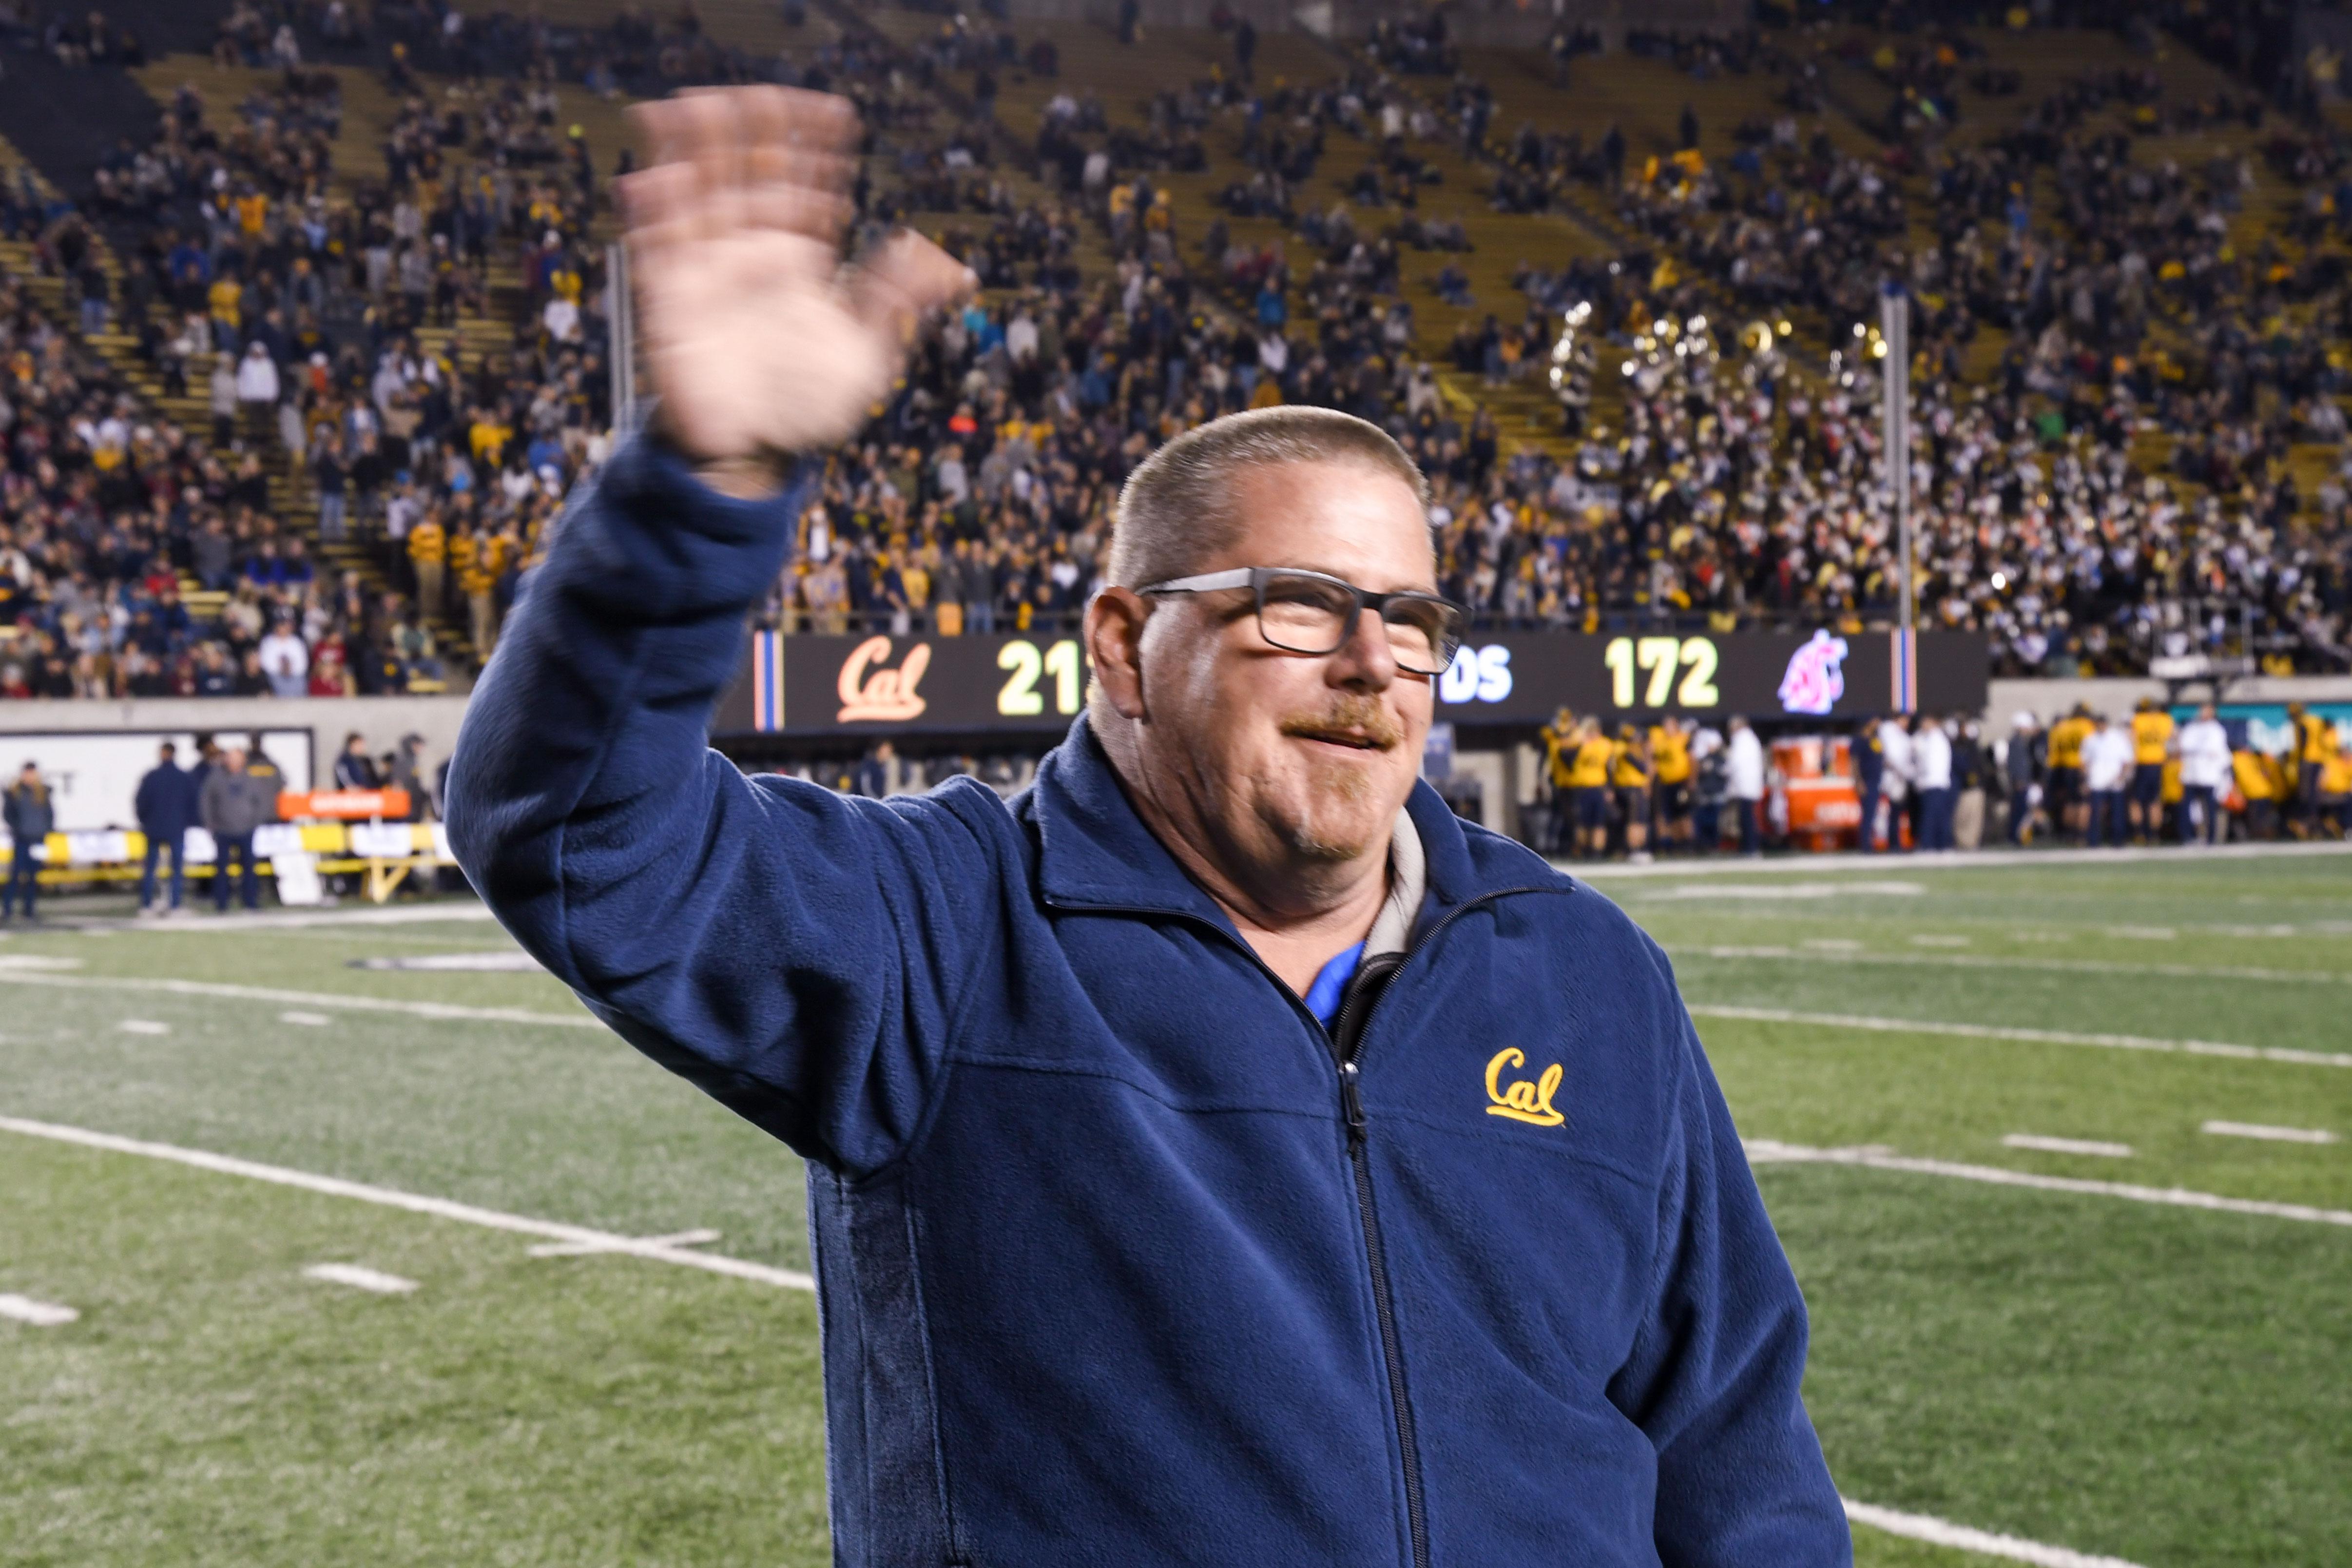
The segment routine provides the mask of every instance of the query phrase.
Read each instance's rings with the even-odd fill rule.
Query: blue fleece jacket
[[[1612,906],[1508,841],[1459,823],[1426,786],[1408,805],[1426,854],[1427,903],[1405,956],[1366,964],[1338,1022],[1349,1058],[1139,820],[1083,718],[1010,806],[971,780],[886,803],[738,771],[704,743],[709,715],[737,667],[746,612],[778,574],[797,497],[755,505],[714,496],[666,452],[632,442],[572,509],[473,699],[447,781],[451,842],[475,884],[518,938],[619,1033],[806,1157],[823,1326],[832,1525],[839,1564],[1046,1568],[1166,1563],[1474,1568],[1573,1564],[1835,1568],[1851,1561],[1843,1517],[1800,1397],[1805,1311],[1662,952]]]

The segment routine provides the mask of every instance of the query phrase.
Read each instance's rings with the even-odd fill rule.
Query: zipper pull
[[[1366,1134],[1366,1118],[1360,1097],[1357,1065],[1351,1060],[1341,1064],[1339,1068],[1342,1106],[1349,1131],[1349,1146],[1351,1152],[1362,1146]]]

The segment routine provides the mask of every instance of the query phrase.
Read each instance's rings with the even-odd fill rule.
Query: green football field
[[[457,903],[242,925],[123,921],[116,903],[53,900],[59,925],[0,937],[0,1563],[816,1564],[826,1561],[817,1343],[797,1160],[597,1028],[551,978],[502,963],[515,950],[478,910]],[[1864,1564],[2343,1565],[2352,1544],[2352,857],[2303,855],[1962,868],[1890,861],[1706,875],[1603,873],[1595,882],[1668,947],[1814,1314],[1808,1398],[1843,1493],[1898,1531],[1856,1527]]]

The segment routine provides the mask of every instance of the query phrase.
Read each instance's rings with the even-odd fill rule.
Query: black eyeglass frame
[[[1392,603],[1423,603],[1437,605],[1450,616],[1450,631],[1435,651],[1442,654],[1433,668],[1420,668],[1391,651],[1400,668],[1417,675],[1437,677],[1449,668],[1467,631],[1468,616],[1464,607],[1441,595],[1412,590],[1385,593],[1370,592],[1334,575],[1311,569],[1289,567],[1237,568],[1165,581],[1136,588],[1138,595],[1187,594],[1247,588],[1252,592],[1260,636],[1272,647],[1286,652],[1325,658],[1342,649],[1355,637],[1363,611],[1370,606],[1387,626],[1386,607]],[[1330,585],[1349,595],[1353,602],[1336,642],[1328,648],[1303,648],[1279,640],[1267,631],[1265,618],[1266,584],[1276,577],[1305,578]]]

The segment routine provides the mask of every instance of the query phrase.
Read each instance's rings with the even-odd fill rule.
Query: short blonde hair
[[[1231,506],[1231,476],[1243,468],[1288,463],[1354,461],[1390,474],[1410,488],[1424,510],[1429,497],[1426,480],[1410,455],[1381,427],[1346,413],[1318,406],[1280,405],[1222,416],[1178,436],[1148,457],[1129,476],[1118,498],[1107,571],[1108,583],[1131,589],[1187,575],[1237,539],[1244,524]]]

